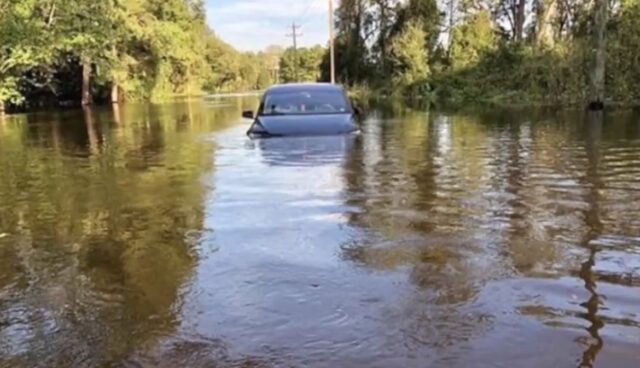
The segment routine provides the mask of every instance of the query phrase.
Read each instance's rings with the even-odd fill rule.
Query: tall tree
[[[97,1],[73,0],[0,0],[0,106],[8,102],[11,108],[22,103],[35,103],[35,99],[65,101],[72,99],[90,105],[93,96],[103,100],[136,99],[158,99],[178,94],[198,93],[203,88],[219,91],[255,88],[262,74],[262,84],[266,83],[266,63],[256,61],[255,57],[247,57],[223,42],[207,27],[204,0],[101,0]]]
[[[455,70],[459,70],[477,64],[485,54],[495,48],[496,44],[496,39],[494,27],[490,14],[486,11],[481,11],[465,18],[461,24],[455,26],[451,33],[450,58],[451,67]]]
[[[590,82],[589,105],[591,109],[599,110],[603,108],[605,96],[606,51],[606,31],[609,9],[607,0],[594,0],[593,14],[592,39],[592,48],[593,60],[589,75],[590,77]]]
[[[376,30],[378,34],[375,49],[379,63],[379,67],[383,73],[386,72],[386,66],[387,54],[389,50],[388,41],[391,29],[392,29],[395,16],[394,14],[397,1],[393,0],[372,0],[373,6],[377,16],[377,28]]]
[[[45,1],[25,0],[20,2],[4,1],[0,2],[0,113],[4,112],[6,103],[21,103],[24,99],[19,88],[22,74],[27,70],[42,65],[47,65],[52,61],[54,54],[52,44],[54,43],[51,28],[55,11],[55,3]]]
[[[548,46],[553,46],[555,39],[554,24],[557,18],[557,2],[560,0],[538,0],[536,5],[537,9],[536,13],[536,31],[535,35],[536,39],[536,44],[543,47]]]
[[[633,0],[623,2],[619,11],[612,18],[610,22],[607,45],[607,95],[619,101],[630,102],[634,102],[640,100],[640,91],[637,87],[640,83],[640,62],[638,64],[640,47],[640,1]]]
[[[321,64],[326,50],[320,46],[310,48],[298,48],[296,52],[291,48],[287,49],[282,56],[280,63],[281,80],[286,83],[291,82],[316,82],[321,79]]]
[[[499,19],[506,19],[505,23],[508,24],[511,35],[511,39],[517,42],[524,40],[524,31],[527,14],[526,15],[527,8],[527,4],[526,0],[498,0],[498,8],[493,11],[498,14]]]
[[[524,34],[524,27],[526,19],[526,0],[515,0],[515,3],[513,11],[514,25],[514,39],[517,41],[522,41]]]
[[[428,59],[428,51],[424,46],[425,35],[424,26],[420,21],[415,21],[407,23],[401,33],[394,38],[391,45],[391,60],[393,64],[395,84],[402,87],[412,87],[419,83],[425,83],[429,74]]]
[[[79,61],[82,69],[81,98],[82,105],[92,105],[91,78],[93,74],[93,66],[96,61],[107,59],[112,51],[114,25],[114,9],[111,1],[103,1],[89,2],[81,0],[65,0],[60,2],[57,11],[55,30],[58,36],[57,42],[60,52],[76,57]]]
[[[280,61],[284,53],[284,48],[278,45],[271,45],[266,48],[264,53],[265,57],[264,63],[266,68],[269,73],[271,80],[277,82],[279,78],[278,75],[280,67]]]
[[[337,24],[336,49],[336,60],[337,74],[345,84],[357,83],[366,80],[370,70],[369,65],[370,59],[370,55],[367,43],[371,35],[371,18],[368,12],[368,0],[342,0],[339,5],[336,11],[337,15],[336,20]]]
[[[439,9],[438,4],[436,0],[408,0],[403,8],[399,12],[398,18],[395,29],[396,32],[401,32],[404,28],[405,24],[411,22],[420,22],[423,28],[423,32],[425,36],[424,44],[430,53],[435,50],[440,34],[442,23],[443,15]]]

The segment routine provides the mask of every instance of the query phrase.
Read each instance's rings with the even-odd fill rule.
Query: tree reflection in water
[[[2,126],[0,152],[0,229],[10,235],[0,240],[0,262],[4,265],[0,271],[0,366],[98,366],[121,362],[142,348],[151,349],[179,326],[180,290],[187,286],[197,260],[198,235],[209,230],[203,228],[203,204],[207,189],[199,178],[211,170],[212,146],[193,137],[222,128],[235,122],[241,111],[239,107],[209,111],[202,105],[175,104],[165,107],[124,106],[114,113],[104,109],[23,115]],[[180,132],[180,124],[189,124],[189,131]]]
[[[552,328],[576,326],[573,315],[588,321],[589,337],[577,339],[586,346],[580,365],[593,366],[597,355],[603,351],[604,339],[601,335],[605,320],[612,321],[614,328],[634,325],[623,318],[602,319],[603,296],[596,289],[596,280],[603,277],[615,284],[624,284],[625,267],[602,272],[595,269],[604,233],[620,234],[616,248],[624,244],[632,249],[631,238],[639,234],[630,225],[640,209],[630,198],[638,193],[628,190],[638,179],[631,176],[637,161],[623,163],[627,153],[637,152],[632,144],[639,135],[610,126],[607,139],[625,147],[609,150],[608,162],[602,163],[603,116],[591,117],[585,125],[580,113],[560,112],[556,114],[492,113],[473,117],[407,112],[390,121],[372,119],[357,142],[345,173],[348,185],[347,203],[362,209],[350,215],[350,223],[367,231],[367,239],[344,246],[343,257],[370,270],[389,272],[405,272],[416,289],[413,300],[418,303],[403,310],[404,316],[417,315],[407,330],[425,346],[451,335],[463,342],[465,333],[450,333],[449,326],[434,330],[439,321],[451,321],[452,316],[467,316],[468,336],[477,335],[486,325],[499,322],[498,311],[514,309],[523,315],[536,318]],[[589,296],[582,306],[584,313],[576,312],[567,296],[539,295],[536,290],[550,284],[562,288],[568,286],[566,276],[580,277]],[[503,305],[482,293],[486,286],[504,278],[520,279],[525,286],[512,292],[522,295],[515,305]],[[609,124],[618,124],[618,117],[609,119]],[[448,310],[439,309],[438,305],[448,305]],[[401,324],[404,320],[398,317],[393,322]],[[620,254],[608,253],[609,259]],[[426,317],[428,324],[418,323]]]
[[[232,101],[212,109],[201,103],[139,107],[124,105],[119,113],[98,109],[9,117],[0,128],[0,231],[0,273],[0,365],[15,366],[298,366],[435,367],[492,366],[616,365],[610,362],[636,362],[637,306],[640,195],[638,188],[640,130],[633,114],[586,122],[578,115],[566,112],[478,112],[468,115],[394,109],[390,114],[373,112],[359,137],[248,141],[238,120],[243,104]]]
[[[468,160],[452,165],[457,155],[462,153],[461,149],[474,149],[473,145],[482,144],[482,132],[475,130],[474,124],[465,125],[461,120],[454,123],[448,117],[419,112],[409,112],[398,115],[392,124],[373,117],[362,138],[356,142],[354,152],[346,170],[348,189],[347,203],[361,209],[350,216],[351,224],[364,228],[369,234],[365,239],[343,246],[342,257],[375,272],[407,272],[409,281],[417,287],[415,291],[399,299],[397,305],[389,308],[384,317],[390,331],[399,331],[402,338],[398,343],[409,349],[440,348],[446,347],[455,350],[466,343],[486,326],[489,320],[485,314],[469,307],[485,282],[492,277],[493,271],[485,262],[485,240],[477,237],[463,218],[473,216],[472,208],[464,204],[466,194],[463,187],[468,179],[459,175],[481,175],[476,168],[483,158],[467,155]],[[480,182],[470,183],[469,191],[475,191]]]
[[[589,112],[585,122],[586,142],[585,147],[587,151],[588,163],[586,178],[590,185],[589,197],[587,201],[590,205],[584,214],[585,224],[588,230],[581,246],[588,250],[589,257],[581,266],[579,275],[584,281],[585,287],[589,294],[589,299],[580,305],[587,310],[582,316],[591,324],[587,329],[591,339],[583,339],[587,347],[583,355],[580,367],[594,367],[597,355],[602,349],[604,345],[603,339],[600,335],[600,330],[604,327],[604,323],[598,314],[600,308],[604,301],[597,291],[596,276],[593,269],[596,264],[596,257],[599,250],[595,242],[603,233],[603,225],[600,213],[600,205],[601,200],[599,192],[604,185],[600,177],[599,170],[601,153],[600,144],[602,137],[603,111]]]

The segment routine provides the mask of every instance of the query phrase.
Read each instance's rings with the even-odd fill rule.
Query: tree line
[[[384,93],[423,97],[456,102],[475,100],[482,101],[560,104],[591,102],[631,103],[640,100],[640,91],[636,87],[640,78],[640,0],[442,0],[341,0],[337,12],[336,64],[339,81],[349,85],[366,85]]]
[[[97,101],[114,101],[144,99],[156,100],[177,95],[192,95],[207,91],[233,91],[262,89],[275,81],[281,50],[277,48],[258,53],[242,53],[225,43],[206,25],[206,11],[203,0],[0,0],[0,110],[4,110],[5,106],[31,108],[48,105],[82,104],[87,105]]]
[[[640,100],[640,91],[635,87],[640,80],[640,0],[340,0],[336,13],[336,64],[338,81],[349,86],[365,86],[380,94],[416,97],[452,102],[480,101],[561,104],[596,102],[632,103]],[[206,24],[206,10],[202,0],[0,0],[0,110],[9,107],[35,108],[43,106],[144,99],[156,100],[179,95],[192,95],[208,91],[220,92],[262,89],[275,82],[329,81],[329,60],[327,47],[284,49],[275,46],[258,53],[243,53],[222,41]]]

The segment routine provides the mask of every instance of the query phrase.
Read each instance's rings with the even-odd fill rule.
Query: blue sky
[[[284,35],[291,32],[291,25],[293,21],[302,25],[301,31],[304,35],[298,39],[301,46],[325,45],[328,40],[328,0],[205,0],[207,8],[208,23],[221,38],[239,50],[248,51],[254,51],[261,50],[272,44],[287,46],[291,45],[292,40]]]

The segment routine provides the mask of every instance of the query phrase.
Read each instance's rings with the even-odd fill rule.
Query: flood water
[[[11,116],[0,120],[0,367],[639,367],[640,363],[640,114],[630,111],[608,112],[603,116],[585,116],[583,112],[498,111],[454,114],[397,108],[372,109],[362,124],[360,137],[291,138],[251,141],[244,134],[249,124],[239,119],[241,110],[256,104],[252,99],[201,101],[154,106],[125,105],[118,111],[102,109]]]

